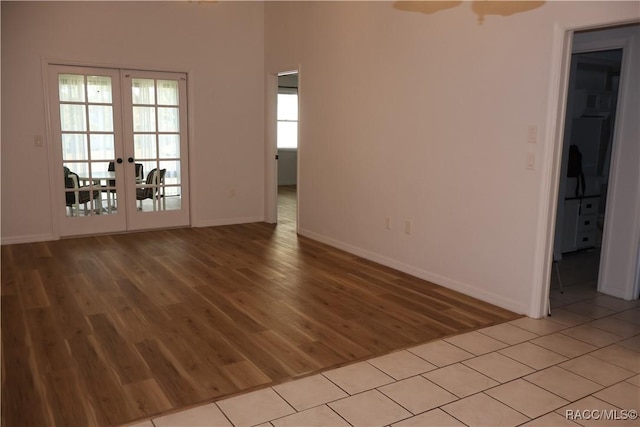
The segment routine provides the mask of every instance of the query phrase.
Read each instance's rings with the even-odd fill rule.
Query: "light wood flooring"
[[[515,314],[302,237],[295,235],[295,191],[284,191],[280,226],[261,223],[207,228],[177,229],[3,246],[2,253],[2,423],[3,427],[117,425],[172,411],[266,385],[271,385],[442,337],[518,318]]]

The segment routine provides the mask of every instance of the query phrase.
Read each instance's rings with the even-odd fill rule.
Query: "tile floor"
[[[636,301],[625,301],[603,295],[589,289],[567,288],[563,294],[552,290],[552,317],[537,320],[526,318],[421,345],[319,374],[137,423],[130,427],[193,426],[254,426],[267,427],[300,426],[515,426],[638,425],[638,420],[602,420],[586,419],[593,412],[584,412],[585,419],[570,420],[565,417],[566,411],[599,410],[612,416],[625,417],[623,410],[640,411],[640,304]]]

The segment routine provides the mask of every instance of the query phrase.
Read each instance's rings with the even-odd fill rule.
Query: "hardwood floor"
[[[295,192],[289,192],[289,201],[285,192],[279,227],[262,223],[195,229],[178,229],[2,246],[2,426],[60,426],[117,425],[196,404],[263,385],[274,384],[419,343],[520,317],[510,312],[296,235],[294,218],[284,213],[295,213]]]

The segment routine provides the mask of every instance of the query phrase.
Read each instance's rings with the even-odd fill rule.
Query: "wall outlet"
[[[527,129],[527,142],[532,144],[536,144],[537,143],[538,135],[538,130],[536,125],[529,125]]]
[[[526,156],[526,169],[529,170],[534,170],[535,168],[535,154],[531,152],[528,152]]]

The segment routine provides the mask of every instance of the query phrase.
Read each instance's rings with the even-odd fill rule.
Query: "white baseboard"
[[[192,227],[200,228],[217,226],[232,225],[251,223],[260,222],[264,222],[264,217],[247,217],[245,218],[226,218],[202,221],[198,221],[192,224]]]
[[[205,227],[229,225],[260,222],[264,222],[264,217],[247,217],[245,218],[231,218],[219,219],[208,221],[201,221],[196,224],[192,224],[191,227],[198,227],[202,228]],[[7,237],[1,237],[1,245],[19,244],[26,243],[31,243],[56,240],[60,239],[51,234],[43,234],[41,235],[31,235]],[[145,230],[135,230],[138,231],[147,231]],[[75,237],[83,237],[81,236],[72,236]]]
[[[42,235],[30,235],[22,236],[6,237],[2,237],[1,245],[21,244],[26,243],[31,243],[47,241],[59,240],[60,239],[50,234],[44,234]]]
[[[413,276],[461,293],[514,312],[520,314],[526,314],[528,309],[528,305],[524,303],[507,298],[500,295],[475,286],[454,280],[447,277],[432,273],[379,254],[366,250],[332,238],[321,235],[311,231],[299,228],[298,234],[342,250]]]

